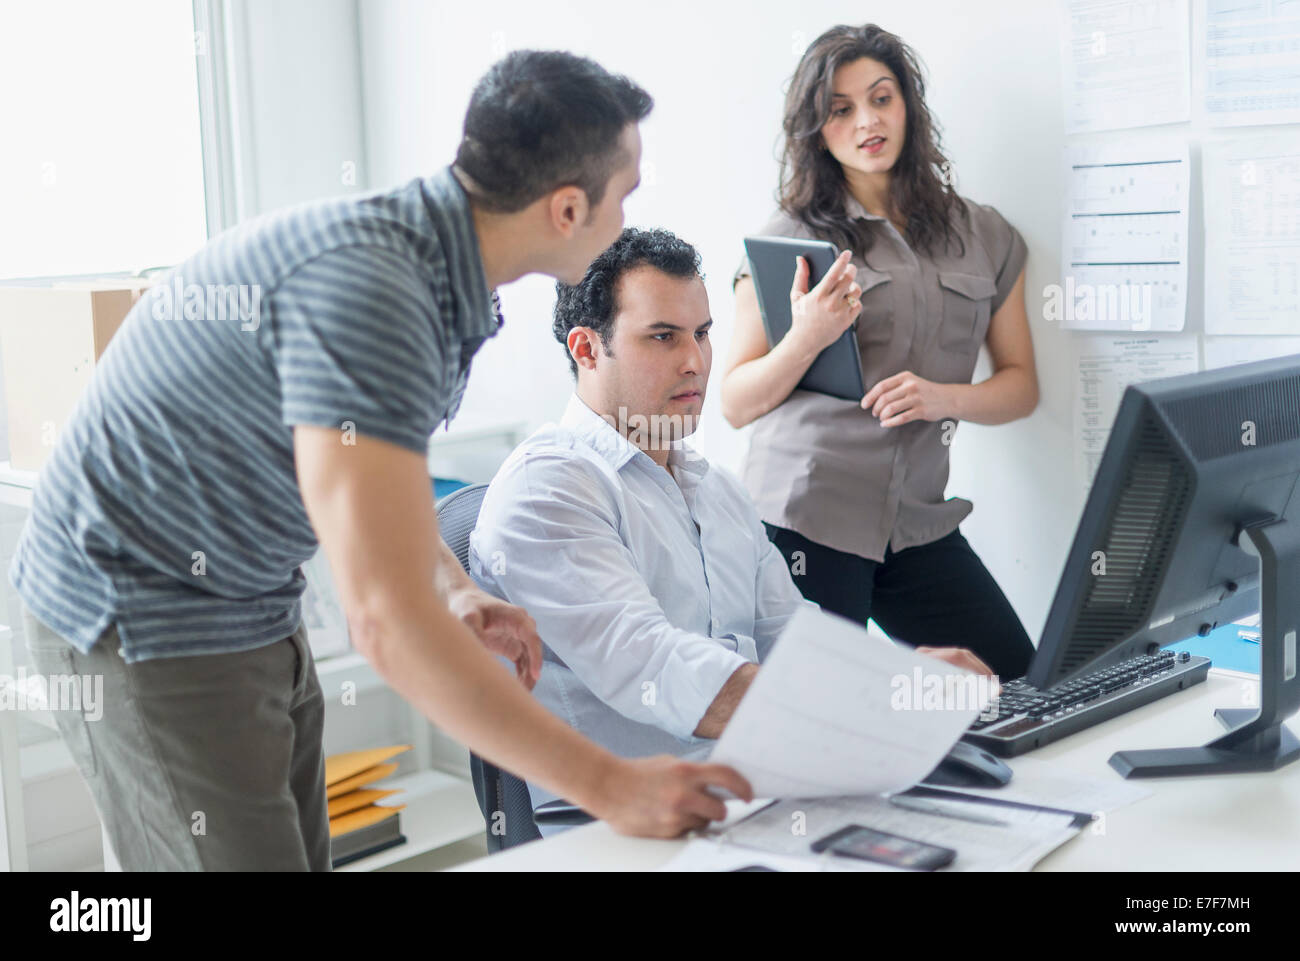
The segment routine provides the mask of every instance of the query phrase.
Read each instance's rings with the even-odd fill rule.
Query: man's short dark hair
[[[626,227],[615,242],[593,261],[582,280],[576,286],[557,282],[557,300],[554,312],[553,333],[565,350],[573,373],[577,374],[577,367],[567,348],[568,333],[575,327],[589,327],[598,334],[606,354],[610,354],[609,348],[617,306],[615,295],[618,282],[623,275],[638,267],[650,266],[671,276],[685,279],[700,276],[701,257],[695,247],[668,231],[661,229],[644,230]]]
[[[514,51],[492,66],[476,85],[464,120],[463,137],[456,156],[456,166],[472,180],[471,197],[486,210],[504,213],[520,211],[550,191],[572,184],[584,190],[592,209],[602,201],[611,175],[628,159],[617,143],[626,125],[644,120],[654,104],[649,94],[625,76],[612,74],[590,59],[559,51]]]

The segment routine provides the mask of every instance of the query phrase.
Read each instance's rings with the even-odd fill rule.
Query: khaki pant
[[[23,609],[28,648],[35,670],[44,675],[102,676],[102,703],[92,712],[54,710],[61,734],[89,788],[121,867],[128,871],[252,870],[257,871],[330,870],[330,850],[322,743],[324,704],[304,626],[284,640],[241,653],[164,658],[125,664],[116,630],[111,626],[85,656]]]

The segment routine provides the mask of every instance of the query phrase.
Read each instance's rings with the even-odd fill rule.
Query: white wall
[[[1005,588],[1033,637],[1041,630],[1084,497],[1075,468],[1071,428],[1076,340],[1041,318],[1042,290],[1059,279],[1064,148],[1059,4],[1037,0],[938,0],[870,5],[826,0],[703,3],[680,0],[636,6],[585,0],[540,4],[500,0],[490,9],[457,3],[360,0],[366,149],[375,186],[425,174],[452,159],[472,84],[496,58],[513,48],[563,48],[594,57],[611,70],[626,72],[656,97],[656,108],[644,128],[643,186],[626,205],[629,224],[669,228],[701,248],[716,325],[715,366],[725,356],[733,323],[729,278],[741,253],[741,237],[764,222],[773,206],[779,122],[785,85],[807,43],[830,25],[873,20],[908,41],[928,67],[928,104],[941,127],[962,194],[995,206],[1023,233],[1030,250],[1026,289],[1042,389],[1041,406],[1031,418],[1005,427],[962,426],[955,441],[949,494],[972,498],[977,508],[962,528]],[[502,291],[508,326],[480,355],[462,414],[464,424],[519,418],[534,423],[559,415],[570,388],[564,359],[549,333],[552,283],[533,277]],[[746,440],[720,417],[716,372],[696,446],[723,465],[738,467]],[[1193,174],[1200,165],[1195,142],[1208,136],[1202,122],[1072,138],[1080,142],[1130,141],[1173,133],[1193,139]],[[1201,330],[1200,241],[1192,249],[1188,331]],[[1199,181],[1193,180],[1192,237],[1201,233]]]
[[[238,214],[241,218],[314,199],[364,190],[369,184],[363,132],[358,16],[356,0],[238,0],[230,5],[229,64],[239,176]]]

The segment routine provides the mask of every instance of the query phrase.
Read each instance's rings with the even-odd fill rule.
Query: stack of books
[[[399,813],[406,805],[383,805],[376,803],[398,792],[370,787],[374,783],[392,775],[399,765],[389,759],[410,749],[411,745],[398,745],[328,756],[325,761],[332,867],[338,868],[348,863],[406,842],[401,832]]]

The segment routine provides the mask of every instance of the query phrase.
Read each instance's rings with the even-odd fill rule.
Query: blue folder
[[[1240,631],[1259,631],[1258,626],[1247,628],[1237,624],[1229,624],[1218,627],[1205,637],[1195,636],[1168,646],[1167,650],[1178,652],[1185,651],[1210,658],[1214,667],[1255,674],[1260,673],[1260,644],[1240,637]]]

